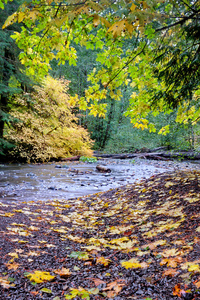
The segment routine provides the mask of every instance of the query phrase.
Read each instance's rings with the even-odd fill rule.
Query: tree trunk
[[[1,97],[0,100],[0,138],[3,138],[4,130],[4,126],[5,122],[4,117],[4,113],[7,113],[8,111],[8,93],[4,92],[3,92],[0,97]],[[9,69],[7,61],[9,60],[9,50],[5,49],[4,56],[4,61],[2,71],[2,80],[1,80],[6,87],[8,87],[10,76],[10,69]]]
[[[114,102],[115,100],[111,98],[110,109],[108,116],[108,121],[107,123],[106,128],[103,139],[101,143],[101,147],[104,148],[107,140],[108,140],[111,134],[111,123],[114,110]]]

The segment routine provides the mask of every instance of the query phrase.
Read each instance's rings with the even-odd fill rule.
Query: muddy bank
[[[22,201],[56,199],[69,199],[108,190],[117,187],[133,183],[160,173],[166,172],[170,172],[177,169],[184,170],[200,169],[200,164],[188,162],[160,161],[147,160],[136,158],[135,160],[129,159],[118,160],[106,158],[94,163],[70,162],[66,162],[42,164],[0,164],[0,200],[13,201]],[[102,165],[107,166],[111,169],[111,173],[101,173],[95,168],[99,163]]]

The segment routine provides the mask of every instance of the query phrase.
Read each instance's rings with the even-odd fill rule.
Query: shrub
[[[97,158],[95,157],[89,157],[81,156],[79,160],[83,162],[87,162],[92,163],[97,162]]]
[[[16,97],[15,102],[15,107],[11,111],[11,115],[19,120],[14,122],[13,122],[11,127],[7,129],[7,140],[15,144],[16,146],[9,154],[17,159],[28,161],[48,161],[52,159],[60,159],[60,158],[72,155],[92,155],[91,147],[93,143],[90,138],[87,130],[77,125],[77,119],[72,112],[73,107],[70,103],[70,99],[67,93],[69,82],[63,79],[55,79],[48,77],[43,80],[41,86],[35,86],[34,92],[30,94],[26,94]]]

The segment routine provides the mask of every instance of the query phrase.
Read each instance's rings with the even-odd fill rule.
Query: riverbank
[[[103,158],[94,163],[72,162],[60,162],[44,164],[6,164],[0,165],[0,200],[15,201],[34,201],[41,200],[46,201],[50,199],[69,199],[108,190],[114,188],[134,183],[160,173],[167,172],[172,172],[175,170],[200,170],[200,164],[196,163],[175,161],[152,160],[140,158],[130,159],[117,159]],[[99,173],[95,167],[99,164],[107,167],[112,171],[109,173]]]
[[[112,299],[116,300],[137,299],[161,299],[166,300],[175,299],[200,299],[200,291],[200,172],[172,172],[155,175],[138,183],[128,185],[102,193],[70,200],[63,200],[28,202],[16,202],[6,203],[0,200],[0,292],[2,300],[47,299],[57,300],[72,299],[88,299],[95,300]]]

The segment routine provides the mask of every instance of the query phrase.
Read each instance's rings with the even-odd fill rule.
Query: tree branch
[[[182,20],[179,21],[169,25],[165,26],[161,28],[156,29],[155,32],[159,32],[170,28],[178,25],[182,25],[184,23],[188,20],[191,19],[200,12],[200,10],[199,10],[195,13],[194,13],[187,17],[182,17]]]
[[[147,42],[145,42],[145,44],[141,51],[134,56],[134,57],[127,61],[123,67],[110,79],[104,87],[106,90],[108,86],[119,74],[120,74],[122,70],[126,68],[135,58],[143,52],[147,44]]]
[[[185,2],[184,0],[179,0],[185,4],[183,5],[185,5],[195,13],[197,13],[197,10],[196,10]]]

